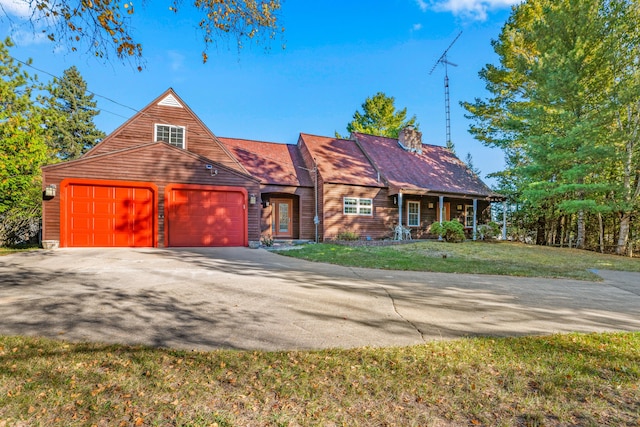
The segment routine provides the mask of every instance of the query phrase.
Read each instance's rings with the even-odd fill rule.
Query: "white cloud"
[[[185,56],[179,52],[174,50],[169,50],[167,54],[170,60],[170,67],[172,71],[179,71],[183,69],[184,64]]]
[[[521,3],[522,0],[433,0],[428,4],[423,0],[416,0],[421,10],[425,11],[429,9],[440,12],[450,12],[455,15],[482,21],[486,20],[488,12],[493,10],[506,8],[516,4]]]
[[[422,24],[418,23],[417,23],[413,25],[412,30],[414,31],[418,31],[422,29]]]
[[[24,0],[0,0],[0,8],[4,13],[13,15],[22,18],[26,18],[30,16],[32,12],[28,1]]]

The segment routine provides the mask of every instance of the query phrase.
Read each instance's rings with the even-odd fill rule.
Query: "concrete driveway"
[[[580,331],[640,330],[640,274],[601,271],[603,282],[502,277],[498,276],[405,272],[349,268],[307,262],[277,255],[262,249],[255,250],[244,248],[118,249],[64,249],[18,253],[0,257],[0,334],[44,336],[68,340],[134,344],[204,350],[222,348],[274,350],[341,347],[413,345],[431,340],[480,335],[498,336]]]

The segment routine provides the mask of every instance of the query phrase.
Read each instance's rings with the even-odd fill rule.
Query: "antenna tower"
[[[448,65],[457,66],[457,64],[452,63],[447,60],[447,54],[448,52],[461,35],[463,31],[461,31],[450,44],[440,57],[436,62],[429,73],[430,76],[439,64],[443,64],[445,71],[444,83],[445,97],[445,103],[446,125],[446,135],[447,147],[453,147],[451,140],[450,119],[450,97],[449,90]]]

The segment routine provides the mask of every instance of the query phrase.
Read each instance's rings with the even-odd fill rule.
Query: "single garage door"
[[[66,229],[64,233],[66,239],[65,246],[78,247],[149,247],[154,246],[155,190],[149,186],[110,181],[103,183],[68,183],[65,188],[65,213]]]
[[[224,187],[189,186],[168,186],[166,193],[168,199],[167,208],[168,246],[189,246],[193,247],[212,246],[245,246],[247,233],[246,202],[246,194],[241,190]]]

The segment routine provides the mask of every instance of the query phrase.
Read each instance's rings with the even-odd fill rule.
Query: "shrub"
[[[480,240],[491,239],[495,238],[496,236],[500,235],[500,225],[493,221],[486,224],[482,224],[477,227],[478,236]]]
[[[268,247],[272,247],[274,243],[274,242],[271,236],[270,235],[266,235],[261,237],[261,244],[264,246]]]
[[[355,232],[351,231],[340,231],[336,237],[337,240],[352,241],[359,240],[360,236]]]
[[[441,224],[437,222],[431,225],[431,232],[439,235],[443,237],[445,241],[454,243],[463,242],[465,239],[464,228],[462,224],[456,220],[451,221],[446,221]]]

